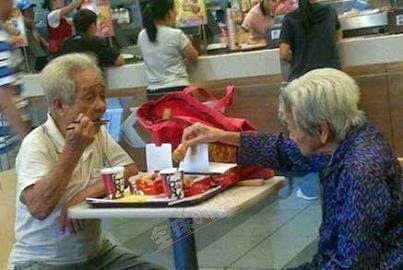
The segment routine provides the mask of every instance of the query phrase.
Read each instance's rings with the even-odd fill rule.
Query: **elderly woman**
[[[392,150],[378,129],[366,121],[363,112],[358,109],[359,89],[353,79],[341,71],[327,68],[312,71],[290,83],[280,95],[280,112],[284,115],[290,135],[290,139],[283,135],[228,132],[197,124],[185,130],[183,137],[184,143],[191,147],[199,143],[220,142],[239,146],[239,163],[243,165],[254,165],[292,171],[319,171],[323,193],[323,213],[318,251],[311,263],[302,265],[298,269],[403,269],[402,182],[401,168]]]

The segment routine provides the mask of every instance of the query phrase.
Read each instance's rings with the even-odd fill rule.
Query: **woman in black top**
[[[340,69],[341,67],[336,42],[341,39],[340,23],[337,14],[334,9],[327,5],[322,5],[313,0],[299,0],[299,7],[285,16],[282,26],[280,38],[280,58],[285,61],[291,64],[291,68],[289,77],[284,79],[290,81],[303,75],[313,69],[329,67]]]

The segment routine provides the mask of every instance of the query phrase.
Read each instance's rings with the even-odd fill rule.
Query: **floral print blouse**
[[[322,194],[322,222],[319,233],[320,239],[317,253],[311,262],[300,266],[296,269],[403,269],[403,241],[402,170],[391,148],[377,128],[367,123],[350,131],[334,153],[332,157],[321,155],[310,157],[304,157],[293,142],[282,134],[277,135],[271,134],[242,133],[238,159],[240,165],[252,165],[294,172],[319,172]]]

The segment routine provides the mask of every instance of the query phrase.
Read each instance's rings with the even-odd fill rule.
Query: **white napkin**
[[[188,148],[183,162],[183,166],[184,172],[199,173],[208,173],[209,171],[209,166],[208,145],[206,144],[201,144],[196,147],[196,152],[192,153],[192,149]]]
[[[147,168],[148,172],[153,172],[163,170],[161,169],[171,168],[173,167],[172,158],[172,148],[171,144],[163,144],[159,147],[154,144],[147,144],[146,147],[146,154]]]

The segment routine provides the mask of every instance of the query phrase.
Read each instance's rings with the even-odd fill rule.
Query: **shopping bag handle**
[[[219,111],[224,108],[229,106],[232,105],[234,92],[235,88],[234,85],[228,85],[226,89],[226,93],[224,97],[220,99],[217,99],[211,92],[211,91],[195,86],[190,86],[186,87],[183,91],[185,94],[190,95],[195,92],[199,93],[200,94],[209,101],[211,101],[215,102],[214,110],[215,109]]]

